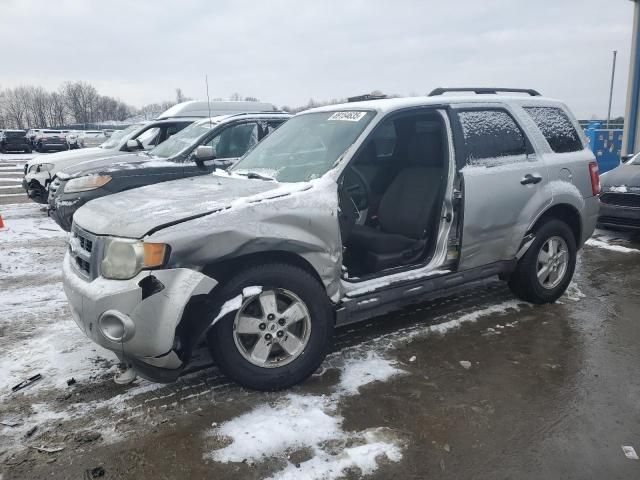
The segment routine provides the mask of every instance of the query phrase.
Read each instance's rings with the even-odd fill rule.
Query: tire
[[[227,314],[214,324],[207,334],[207,341],[212,357],[224,374],[242,386],[256,390],[269,391],[281,390],[299,383],[309,377],[321,364],[330,348],[334,325],[333,309],[322,284],[310,274],[301,268],[289,264],[273,263],[250,268],[227,280],[218,293],[213,292],[214,305],[218,307],[228,300],[243,294],[243,288],[254,286],[262,286],[261,295],[247,296],[243,297],[242,307]],[[262,324],[268,326],[257,333],[242,335],[237,334],[234,325],[237,315],[261,304],[262,295],[271,295],[271,292],[278,292],[278,317],[285,311],[288,305],[280,306],[287,295],[291,294],[304,305],[309,315],[298,321],[282,328],[286,330],[281,340],[274,338],[281,333],[273,329],[278,321],[285,320],[276,318]],[[268,344],[265,339],[270,330],[275,331],[267,359],[271,354],[280,352],[283,357],[289,356],[289,363],[279,365],[277,360],[270,367],[257,365],[246,358],[249,354],[247,350],[242,353],[244,339],[256,339],[255,345],[262,341]],[[280,346],[279,341],[286,342],[289,337],[290,328],[297,328],[308,325],[306,343],[300,342],[305,347],[298,350],[297,356],[290,355]],[[298,331],[293,339],[306,337]],[[259,307],[265,317],[264,309]]]
[[[525,254],[519,261],[515,271],[511,275],[508,284],[513,293],[519,298],[531,303],[538,304],[553,303],[563,295],[572,279],[575,268],[577,251],[576,246],[576,240],[572,231],[566,223],[556,219],[550,219],[535,230],[535,239]],[[565,260],[560,260],[563,256],[558,256],[558,263],[555,270],[547,278],[546,271],[542,271],[544,264],[539,260],[550,250],[548,241],[558,245],[557,252],[565,250],[567,259],[564,270],[558,264],[563,265]],[[558,277],[554,282],[553,273],[558,272]],[[543,276],[542,282],[538,277],[539,271]],[[545,277],[548,285],[543,285]]]
[[[30,148],[25,148],[24,152],[28,154],[32,153],[32,149]]]

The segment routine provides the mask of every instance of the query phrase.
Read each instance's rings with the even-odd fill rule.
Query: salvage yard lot
[[[454,295],[338,331],[333,352],[316,375],[304,384],[284,392],[266,394],[244,390],[221,377],[203,348],[189,371],[174,385],[160,385],[141,380],[125,387],[114,385],[115,357],[86,338],[71,318],[60,281],[60,268],[67,236],[19,187],[25,155],[5,155],[0,158],[0,188],[0,213],[9,230],[0,231],[0,478],[82,478],[88,469],[102,467],[107,478],[356,478],[362,473],[382,478],[639,478],[640,462],[625,459],[621,446],[640,448],[640,378],[633,374],[640,360],[638,314],[640,307],[640,240],[627,234],[597,231],[579,257],[576,275],[566,295],[554,305],[535,307],[515,299],[501,282],[488,282]],[[11,387],[38,373],[43,378],[14,393]]]

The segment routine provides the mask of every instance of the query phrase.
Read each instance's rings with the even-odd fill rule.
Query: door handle
[[[535,184],[539,183],[542,179],[541,175],[527,173],[523,178],[522,178],[520,182],[522,185]]]

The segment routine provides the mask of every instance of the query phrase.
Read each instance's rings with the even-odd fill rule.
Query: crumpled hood
[[[64,179],[93,174],[99,174],[120,169],[133,168],[137,165],[147,162],[152,158],[147,156],[136,153],[124,153],[126,154],[104,156],[85,160],[79,163],[75,163],[62,170],[59,177]]]
[[[640,165],[624,165],[624,164],[604,174],[601,178],[601,183],[603,187],[616,186],[640,187]]]
[[[256,180],[213,174],[160,183],[127,191],[93,200],[76,211],[74,215],[74,222],[84,229],[95,234],[137,238],[141,238],[153,230],[245,203],[252,203],[310,188],[309,183],[284,184],[273,181]]]

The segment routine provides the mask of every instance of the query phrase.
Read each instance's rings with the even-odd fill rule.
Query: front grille
[[[96,248],[98,237],[87,232],[78,227],[74,223],[69,240],[69,252],[72,258],[72,263],[77,272],[82,276],[91,280],[97,277],[98,273],[97,262],[97,248]]]
[[[79,239],[81,248],[90,253],[92,252],[93,244],[93,242],[87,238],[83,237],[78,237]]]
[[[640,208],[640,195],[636,194],[626,193],[605,193],[600,196],[600,200],[602,203],[619,206],[628,207]]]
[[[640,228],[640,218],[634,219],[636,218],[627,218],[607,216],[600,216],[597,221],[600,223],[612,225],[626,226],[629,227]]]

